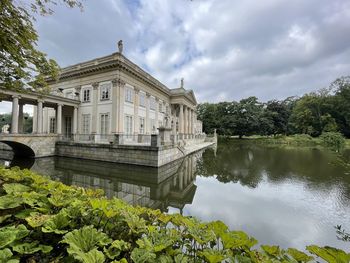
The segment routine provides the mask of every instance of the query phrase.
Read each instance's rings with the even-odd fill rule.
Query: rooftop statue
[[[123,50],[123,42],[124,41],[120,40],[118,42],[118,49],[120,54],[122,54]]]

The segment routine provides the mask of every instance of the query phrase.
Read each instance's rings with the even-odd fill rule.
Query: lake
[[[346,150],[341,155],[322,148],[277,146],[258,144],[252,141],[229,140],[231,141],[220,141],[217,147],[198,152],[184,159],[159,168],[144,167],[57,157],[32,160],[15,160],[11,162],[2,160],[7,165],[17,165],[23,168],[28,168],[70,185],[103,189],[108,197],[118,197],[133,205],[140,205],[160,209],[165,212],[195,216],[203,221],[222,220],[234,230],[242,230],[255,237],[262,244],[277,244],[284,248],[295,247],[303,250],[307,244],[328,245],[349,251],[350,244],[337,239],[334,225],[341,225],[350,232],[350,151]]]

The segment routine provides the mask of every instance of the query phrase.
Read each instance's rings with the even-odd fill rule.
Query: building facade
[[[171,134],[175,135],[182,139],[190,139],[202,133],[201,121],[197,120],[196,109],[197,103],[193,90],[185,90],[182,79],[180,88],[170,89],[125,57],[120,51],[110,55],[74,65],[62,69],[59,80],[49,82],[53,95],[79,101],[78,106],[68,107],[59,104],[55,107],[44,107],[42,113],[34,106],[33,132],[52,133],[61,134],[65,136],[80,135],[82,139],[92,134],[97,138],[103,139],[105,135],[116,134],[123,134],[131,138],[135,136],[157,134],[159,126],[171,128]]]

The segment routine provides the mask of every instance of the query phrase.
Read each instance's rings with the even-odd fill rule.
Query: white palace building
[[[61,69],[59,80],[49,80],[50,94],[44,94],[27,90],[22,92],[0,89],[0,100],[7,101],[12,101],[12,119],[11,128],[8,133],[4,126],[0,135],[0,141],[10,146],[17,155],[27,155],[38,157],[55,155],[107,161],[155,166],[160,166],[170,162],[213,143],[202,131],[202,122],[197,119],[196,109],[197,103],[193,90],[185,90],[183,79],[179,88],[171,89],[166,86],[129,60],[122,54],[123,48],[122,42],[118,41],[118,47],[119,51],[110,55],[84,62]],[[23,134],[23,105],[33,105],[33,129],[32,134]]]
[[[53,94],[80,101],[80,104],[74,107],[67,107],[59,103],[55,109],[47,107],[43,109],[41,104],[34,108],[34,125],[33,129],[34,133],[58,133],[66,136],[79,135],[80,140],[90,139],[93,133],[95,140],[102,139],[111,134],[121,134],[128,135],[127,138],[135,140],[137,135],[148,135],[158,133],[158,128],[168,126],[172,128],[172,134],[176,134],[181,139],[193,138],[197,135],[202,134],[202,122],[197,120],[196,109],[197,102],[193,91],[184,89],[182,79],[180,88],[170,89],[122,55],[122,47],[120,42],[119,52],[103,57],[63,68],[58,81],[49,83]],[[39,116],[44,120],[38,120]],[[43,111],[42,115],[38,112]]]

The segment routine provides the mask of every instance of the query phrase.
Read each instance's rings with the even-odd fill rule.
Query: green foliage
[[[53,60],[47,59],[45,54],[36,49],[38,36],[33,24],[34,18],[33,13],[37,12],[44,15],[52,13],[51,5],[56,5],[58,1],[52,0],[35,0],[25,3],[9,0],[2,0],[0,3],[0,28],[1,32],[0,37],[1,46],[0,67],[0,82],[2,87],[10,89],[17,89],[29,86],[44,91],[43,87],[47,86],[46,77],[57,78],[58,74],[58,64]],[[63,0],[63,2],[70,7],[81,6],[80,1],[74,0]]]
[[[335,149],[337,152],[345,146],[345,140],[344,136],[340,133],[334,132],[325,132],[321,134],[320,138],[323,144],[327,147],[329,147]]]
[[[257,245],[257,241],[242,231],[231,231],[222,221],[215,221],[207,223],[201,222],[194,218],[182,216],[178,214],[171,215],[165,214],[159,211],[141,207],[133,207],[116,198],[109,200],[104,197],[101,192],[72,186],[67,186],[38,175],[27,170],[14,169],[10,170],[0,167],[0,179],[3,183],[0,190],[1,198],[17,200],[15,204],[5,201],[0,209],[3,219],[0,224],[0,262],[69,262],[119,262],[123,263],[132,262],[177,262],[181,263],[194,262],[314,262],[314,258],[301,251],[291,248],[284,250],[277,246]],[[343,251],[334,248],[326,247],[308,246],[308,251],[318,257],[331,262],[348,262],[350,255]]]
[[[199,104],[197,108],[198,117],[203,123],[203,130],[207,133],[212,133],[215,128],[220,135],[240,137],[254,135],[274,135],[307,134],[314,137],[321,135],[324,132],[341,132],[345,137],[350,137],[350,75],[336,80],[331,84],[329,89],[322,89],[317,92],[306,94],[300,98],[290,97],[282,101],[273,100],[266,103],[259,102],[256,97],[249,97],[238,102],[234,101],[230,102],[222,102],[214,104],[210,103]]]

